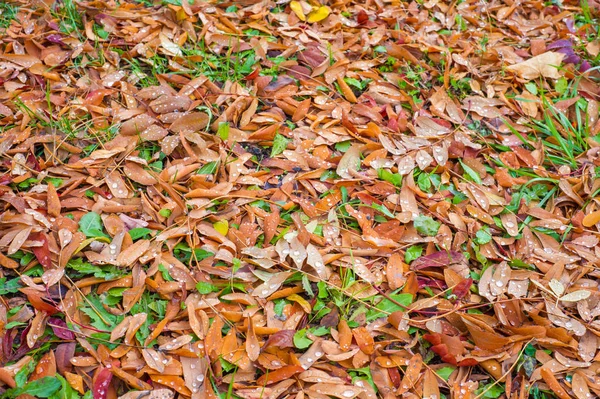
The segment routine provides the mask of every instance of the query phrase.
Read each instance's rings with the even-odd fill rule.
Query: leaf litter
[[[590,398],[600,396],[598,296],[600,160],[598,3],[427,2],[209,1],[28,2],[24,0],[0,3],[0,392],[1,398],[361,398]]]

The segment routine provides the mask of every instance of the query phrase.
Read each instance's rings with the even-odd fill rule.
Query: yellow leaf
[[[81,243],[78,247],[73,253],[72,255],[76,255],[78,253],[94,241],[98,241],[108,243],[110,243],[110,239],[106,237],[96,237],[94,238],[89,238],[81,242]]]
[[[187,14],[186,14],[184,9],[182,8],[177,11],[176,16],[178,21],[182,21],[186,19],[187,18]]]
[[[224,220],[220,220],[220,221],[214,223],[213,226],[215,230],[224,236],[226,236],[228,232],[229,226],[228,227],[228,222]]]
[[[587,227],[591,227],[600,222],[600,211],[595,211],[585,216],[582,221],[583,226]]]
[[[291,1],[290,3],[290,7],[301,21],[306,21],[306,17],[302,9],[302,7],[299,1]]]
[[[325,6],[321,6],[321,7],[317,9],[317,10],[310,13],[308,17],[308,22],[311,23],[322,21],[328,17],[331,11],[329,7]]]
[[[300,305],[307,314],[311,314],[311,307],[309,303],[303,298],[300,296],[296,294],[291,294],[293,295],[289,295],[286,299],[296,302]]]

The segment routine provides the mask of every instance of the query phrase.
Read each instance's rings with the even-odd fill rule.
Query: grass
[[[532,126],[546,148],[548,149],[547,154],[548,159],[554,163],[560,165],[567,164],[576,170],[577,166],[577,157],[589,149],[589,145],[586,140],[590,135],[590,128],[587,117],[582,117],[586,110],[587,106],[587,102],[582,99],[576,103],[575,118],[574,125],[564,113],[559,111],[549,102],[547,98],[543,97],[542,100],[544,110],[543,120],[532,120]]]
[[[588,102],[582,98],[578,99],[572,115],[567,115],[556,108],[550,99],[541,92],[540,97],[543,111],[541,119],[531,118],[529,125],[533,132],[525,136],[507,123],[509,130],[526,145],[533,149],[533,143],[540,141],[544,148],[544,166],[552,167],[567,165],[575,171],[578,167],[578,157],[585,153],[591,146],[588,142],[590,138],[598,140],[591,136],[591,128],[587,114]],[[569,92],[557,100],[566,100],[576,95],[576,92]],[[575,91],[576,84],[571,90]]]
[[[19,7],[6,2],[0,2],[0,29],[7,29],[11,25],[13,21],[17,20],[18,10],[19,12]]]
[[[254,50],[248,50],[233,54],[231,50],[223,54],[213,53],[202,40],[190,46],[182,46],[183,58],[176,60],[189,69],[182,71],[174,71],[170,69],[168,59],[164,56],[157,53],[147,59],[123,58],[133,74],[137,76],[137,84],[143,87],[155,86],[159,84],[157,77],[162,74],[175,74],[188,75],[193,78],[203,74],[213,82],[224,84],[226,81],[241,82],[253,71],[256,63]],[[264,71],[260,74],[277,76],[279,72],[278,65],[285,60],[276,58],[272,59],[274,66]]]
[[[15,106],[23,113],[28,115],[31,119],[30,124],[36,126],[40,127],[54,134],[60,134],[66,136],[66,140],[86,140],[93,142],[83,148],[83,154],[87,156],[105,142],[112,140],[118,132],[118,126],[114,125],[103,129],[98,129],[94,128],[94,122],[88,113],[75,117],[68,113],[55,118],[52,111],[54,107],[47,91],[47,104],[49,111],[48,116],[32,109],[25,103],[18,98],[14,100]]]
[[[155,75],[152,71],[152,68],[141,64],[139,60],[134,58],[132,59],[123,58],[123,60],[129,64],[132,74],[134,75],[137,82],[141,87],[147,87],[160,85]]]
[[[204,40],[202,40],[190,47],[182,49],[186,60],[186,63],[195,74],[200,74],[204,75],[214,82],[219,82],[223,83],[229,80],[234,82],[238,82],[242,80],[251,73],[256,62],[254,50],[248,50],[233,54],[231,50],[233,46],[224,54],[216,54],[206,47]],[[232,46],[234,44],[232,39]]]
[[[60,29],[65,33],[70,34],[74,33],[79,36],[83,36],[81,32],[84,27],[80,12],[77,10],[77,6],[74,0],[61,0],[63,1],[53,3],[52,15],[60,20]]]

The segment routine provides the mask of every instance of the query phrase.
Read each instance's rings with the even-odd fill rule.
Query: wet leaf
[[[321,2],[315,0],[216,2],[170,0],[103,2],[78,1],[38,2],[0,2],[0,345],[0,390],[6,398],[157,398],[324,399],[527,397],[538,399],[597,397],[599,306],[598,296],[600,161],[598,0],[580,3],[399,1]]]

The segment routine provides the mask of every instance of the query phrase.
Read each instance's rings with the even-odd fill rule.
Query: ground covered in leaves
[[[140,1],[11,0],[0,5],[0,398],[137,398],[350,399],[591,398],[600,396],[600,296],[599,289],[600,162],[598,2],[589,1],[435,0],[340,0]]]

